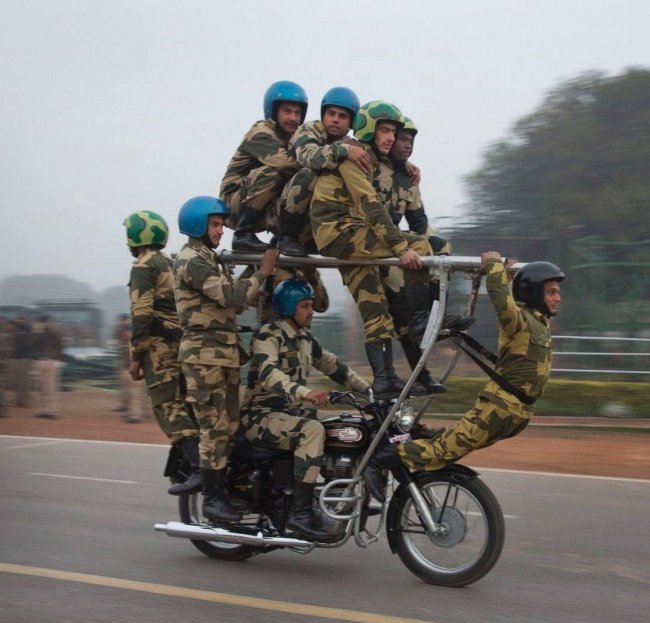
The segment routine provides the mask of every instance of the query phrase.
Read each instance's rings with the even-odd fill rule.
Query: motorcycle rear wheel
[[[252,546],[201,540],[191,540],[191,543],[200,551],[207,556],[216,559],[238,562],[243,561],[259,553],[258,549]],[[196,494],[184,495],[179,496],[179,513],[182,522],[188,524],[203,524],[207,523],[201,512],[201,508],[203,500],[202,494],[198,493]]]
[[[406,486],[400,486],[393,498],[387,519],[388,528],[395,531],[395,550],[402,561],[410,571],[427,583],[451,587],[465,586],[478,580],[490,571],[500,556],[505,541],[505,524],[502,511],[497,499],[487,486],[478,477],[459,482],[444,473],[432,472],[418,476],[418,487],[429,507],[435,521],[443,524],[447,530],[445,535],[429,536],[420,520],[415,504]]]

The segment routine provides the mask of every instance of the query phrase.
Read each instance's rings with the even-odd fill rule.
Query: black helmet
[[[535,309],[547,316],[551,315],[549,310],[544,301],[544,283],[551,280],[561,282],[565,277],[563,271],[556,265],[549,262],[541,261],[536,261],[524,265],[516,274],[513,281],[512,289],[515,300]]]

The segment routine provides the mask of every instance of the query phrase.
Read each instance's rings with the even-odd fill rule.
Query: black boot
[[[419,344],[425,332],[430,314],[431,306],[429,296],[429,288],[428,284],[412,284],[414,285],[405,286],[404,291],[409,308],[408,313],[408,335],[411,340],[417,344]]]
[[[201,476],[204,499],[202,509],[203,516],[210,521],[219,523],[221,522],[232,523],[240,520],[243,514],[233,507],[226,491],[225,486],[226,468],[219,470],[201,470]]]
[[[332,526],[325,525],[314,512],[313,505],[313,494],[316,483],[311,483],[295,482],[294,484],[292,504],[286,522],[286,527],[290,529],[300,537],[309,541],[326,542],[330,542],[337,539],[336,532],[332,530]]]
[[[386,489],[387,479],[384,470],[389,470],[399,467],[402,463],[394,444],[386,443],[378,447],[367,465],[363,473],[364,481],[368,490],[373,497],[380,502],[384,503],[386,499]]]
[[[464,316],[453,314],[445,314],[441,327],[441,329],[444,329],[452,331],[463,331],[470,327],[477,319],[473,316]],[[430,306],[435,300],[439,300],[440,289],[439,282],[435,281],[436,282],[430,282],[429,288]]]
[[[199,453],[198,449],[199,439],[198,435],[191,437],[184,437],[175,444],[181,451],[192,470],[186,481],[171,485],[168,489],[168,494],[175,495],[191,494],[200,492],[202,488],[200,471],[199,470]]]
[[[243,202],[239,207],[237,226],[233,236],[232,247],[232,251],[259,253],[266,251],[269,247],[269,245],[259,240],[255,234],[255,228],[262,215],[262,211],[257,211],[249,207]]]
[[[302,257],[307,255],[307,252],[304,246],[296,239],[282,233],[278,238],[278,242],[277,247],[281,254],[296,257]]]
[[[393,367],[392,341],[388,339],[369,342],[365,344],[367,356],[373,372],[373,382],[372,387],[373,393],[376,398],[388,398],[398,396],[405,387],[404,383],[398,378]]]
[[[417,378],[416,384],[423,388],[425,394],[431,394],[446,392],[448,387],[432,378],[425,365]],[[418,345],[411,340],[407,335],[399,339],[406,358],[412,370],[417,366],[421,355],[421,351]]]

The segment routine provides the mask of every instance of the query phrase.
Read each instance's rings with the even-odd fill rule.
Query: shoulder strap
[[[453,339],[456,344],[460,348],[493,380],[503,389],[514,396],[526,405],[533,405],[536,399],[532,398],[516,387],[511,384],[502,376],[495,371],[496,370],[483,360],[486,359],[494,365],[497,361],[497,357],[475,339],[464,333],[460,332]]]

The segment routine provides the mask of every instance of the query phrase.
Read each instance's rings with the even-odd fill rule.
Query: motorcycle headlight
[[[396,414],[396,423],[398,428],[403,432],[407,432],[413,427],[415,419],[415,414],[414,410],[410,404],[406,401],[402,403],[399,411]]]

